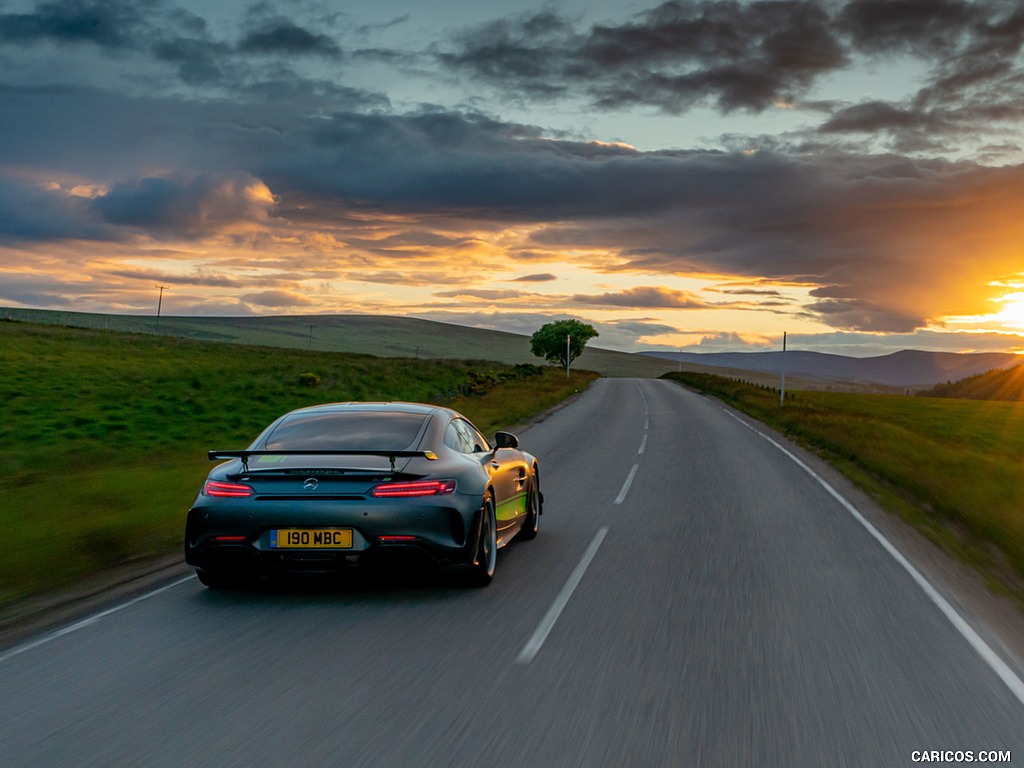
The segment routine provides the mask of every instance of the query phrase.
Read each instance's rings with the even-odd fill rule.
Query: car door
[[[453,423],[464,441],[467,448],[481,464],[490,477],[495,494],[495,512],[497,524],[499,547],[519,530],[525,517],[526,502],[525,497],[525,465],[518,450],[492,447],[484,436],[469,422],[463,419],[456,419]]]

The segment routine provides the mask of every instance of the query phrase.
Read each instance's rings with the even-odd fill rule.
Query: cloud
[[[934,134],[964,138],[986,133],[993,135],[1023,116],[1024,70],[1018,57],[1024,44],[1024,12],[1015,4],[993,0],[849,0],[845,3],[820,0],[770,0],[754,3],[668,0],[627,20],[585,27],[551,10],[497,20],[458,32],[436,56],[444,68],[527,101],[586,100],[591,110],[620,111],[647,106],[672,115],[709,107],[723,114],[798,108],[813,116],[824,109],[827,115],[821,129],[826,136],[851,132],[871,135],[879,146],[904,152],[958,152],[963,142],[940,143],[926,140]],[[860,66],[889,66],[909,57],[925,68],[924,86],[896,101],[873,100],[855,104],[816,99],[813,92],[827,77]]]
[[[239,26],[215,24],[169,0],[145,3],[122,0],[53,0],[36,4],[23,13],[0,13],[0,58],[6,49],[15,50],[17,76],[23,84],[54,84],[112,87],[114,92],[147,96],[185,86],[185,93],[232,101],[271,97],[281,106],[387,105],[387,99],[380,94],[339,84],[336,78],[315,67],[316,62],[338,63],[346,58],[340,43],[324,30],[324,17],[316,12],[295,8],[295,17],[276,14],[269,3],[255,4]],[[40,43],[61,48],[55,57],[51,48]]]
[[[113,239],[117,236],[113,228],[105,226],[90,215],[88,201],[70,194],[57,185],[7,178],[0,175],[0,243],[39,242],[76,238],[101,241]]]
[[[110,192],[96,198],[92,204],[103,220],[108,223],[142,229],[151,234],[172,233],[176,237],[198,237],[207,236],[239,224],[265,220],[273,204],[273,197],[266,185],[247,173],[230,174],[201,174],[192,178],[178,176],[145,178],[132,183],[114,187]]]
[[[488,302],[529,300],[538,298],[538,294],[533,294],[515,290],[477,289],[466,288],[434,292],[436,296],[449,298],[470,299],[480,299]]]
[[[248,32],[238,44],[239,50],[245,53],[325,56],[329,58],[339,58],[342,53],[341,49],[333,39],[325,34],[311,32],[288,19],[277,18],[264,21],[258,28]]]
[[[193,239],[238,231],[258,232],[323,254],[316,269],[353,275],[357,270],[401,280],[401,274],[450,275],[451,253],[461,253],[462,271],[493,269],[497,256],[507,270],[528,254],[533,262],[563,262],[577,252],[591,269],[652,274],[703,274],[804,284],[818,290],[807,310],[833,327],[907,330],[944,315],[980,312],[992,278],[1020,271],[1014,244],[1024,241],[1024,224],[1014,212],[1024,193],[1024,168],[822,150],[812,158],[775,151],[641,151],[547,137],[537,128],[482,115],[433,109],[397,114],[340,111],[329,115],[267,112],[255,106],[176,99],[173,105],[76,89],[0,89],[0,164],[18,162],[37,169],[38,177],[0,179],[0,237],[37,240],[74,237],[103,242],[137,237]],[[698,307],[705,303],[691,296],[647,290],[580,299],[618,306]],[[86,179],[108,191],[89,200],[72,196],[67,190]],[[53,126],[66,118],[79,124],[73,142],[61,142]],[[132,176],[135,168],[171,166],[182,169],[173,175]],[[57,191],[39,185],[48,173],[64,178]],[[110,109],[120,115],[117,125],[103,119]]]
[[[223,275],[207,274],[200,272],[192,274],[178,274],[138,269],[112,269],[107,271],[107,275],[152,283],[223,288],[236,288],[253,282]]]
[[[463,31],[433,48],[449,75],[499,85],[521,99],[583,99],[608,111],[639,108],[678,112],[698,107],[757,114],[778,104],[805,106],[818,124],[786,136],[724,138],[720,149],[643,151],[623,143],[591,141],[480,111],[422,105],[398,111],[384,95],[340,83],[336,65],[356,55],[333,20],[317,24],[308,5],[289,4],[287,17],[262,3],[248,16],[221,28],[168,2],[139,5],[70,0],[30,4],[24,13],[0,13],[0,55],[15,62],[0,87],[0,243],[35,249],[59,243],[124,245],[117,258],[140,245],[190,246],[184,280],[203,258],[209,275],[227,274],[219,247],[233,245],[229,266],[284,280],[344,280],[412,286],[468,287],[457,295],[488,301],[536,294],[493,292],[486,274],[519,275],[505,283],[549,283],[564,264],[650,284],[637,288],[544,297],[548,307],[692,309],[719,308],[693,294],[656,286],[667,275],[799,284],[811,299],[800,309],[761,292],[739,306],[780,308],[844,330],[901,331],[984,309],[993,279],[1020,272],[1017,247],[1024,234],[1017,211],[1024,192],[1024,168],[921,157],[979,133],[986,159],[1020,151],[1014,136],[994,135],[1024,115],[1024,77],[1018,61],[1024,32],[1024,13],[1012,3],[905,0],[900,2],[666,2],[624,20],[586,26],[553,10],[504,19]],[[825,77],[866,62],[876,65],[911,57],[921,68],[920,88],[901,99],[848,102],[817,97]]]
[[[91,43],[103,49],[117,50],[135,47],[139,32],[147,26],[138,4],[124,0],[56,0],[40,3],[31,12],[0,14],[0,40],[25,45],[46,41],[61,44]]]
[[[638,308],[706,309],[710,306],[691,293],[657,286],[642,286],[618,292],[595,295],[578,294],[572,298],[576,301],[582,303]]]
[[[984,22],[992,12],[993,4],[984,2],[978,3],[965,0],[901,0],[897,3],[890,0],[850,0],[839,12],[837,21],[858,50],[887,54],[910,52],[922,56],[943,55],[959,45],[965,30]]]
[[[268,308],[283,308],[313,306],[313,301],[306,296],[293,291],[283,290],[270,290],[257,293],[242,294],[241,300],[248,304]]]
[[[823,6],[814,0],[747,4],[682,2],[671,0],[638,15],[632,23],[596,25],[584,32],[577,31],[569,20],[551,11],[488,23],[457,35],[450,50],[439,54],[440,61],[449,68],[506,88],[510,87],[531,98],[550,98],[581,90],[601,109],[620,109],[639,104],[652,105],[676,114],[708,103],[727,113],[734,110],[761,111],[780,101],[790,101],[804,94],[817,77],[845,65],[846,53],[828,26],[829,18]]]

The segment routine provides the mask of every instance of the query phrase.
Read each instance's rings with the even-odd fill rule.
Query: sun
[[[992,317],[1007,328],[1024,329],[1024,293],[1017,293],[1006,294],[998,300],[1003,304],[1003,308]]]

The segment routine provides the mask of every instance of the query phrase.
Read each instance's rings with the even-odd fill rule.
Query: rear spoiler
[[[208,458],[212,461],[238,458],[242,460],[244,470],[248,471],[248,459],[253,456],[335,456],[339,455],[354,456],[375,456],[386,457],[390,460],[391,472],[395,471],[396,458],[407,458],[416,457],[434,460],[438,458],[436,454],[428,450],[421,451],[409,450],[368,450],[316,449],[285,449],[281,450],[230,450],[224,451],[214,450],[208,451]]]

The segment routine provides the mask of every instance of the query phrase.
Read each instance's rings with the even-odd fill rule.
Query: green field
[[[545,369],[537,375],[496,362],[421,360],[203,342],[146,335],[0,321],[0,523],[5,547],[0,562],[0,609],[28,595],[70,584],[88,574],[118,564],[178,551],[186,512],[209,466],[206,450],[243,448],[274,418],[287,410],[316,403],[351,400],[404,400],[446,403],[463,412],[487,432],[524,421],[591,383],[597,374],[577,370],[567,382],[563,370]]]
[[[812,449],[864,488],[884,507],[906,519],[941,546],[978,566],[992,581],[1024,599],[1024,403],[1014,402],[816,392],[791,392],[781,407],[777,391],[715,376],[672,373],[666,377],[715,396]]]

